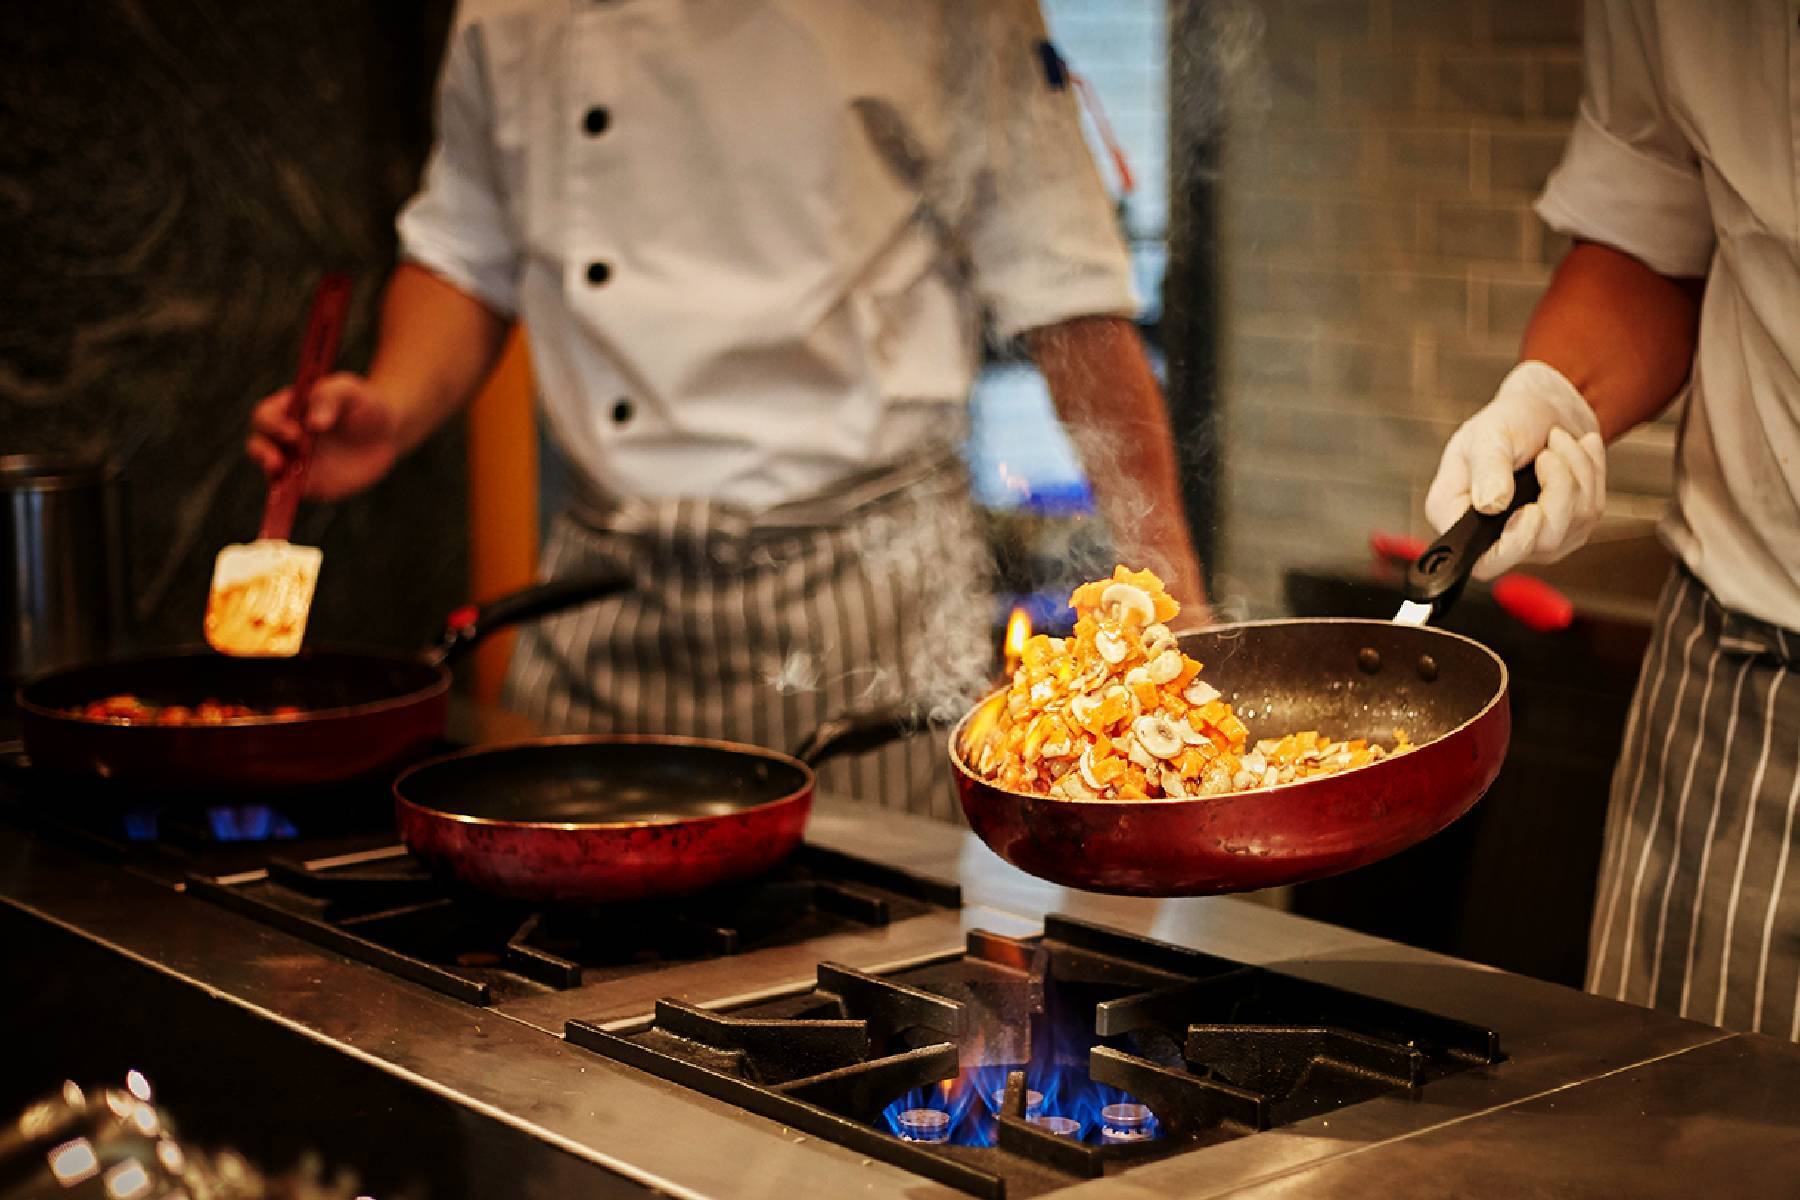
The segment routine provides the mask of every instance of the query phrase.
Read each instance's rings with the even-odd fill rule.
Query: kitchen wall
[[[1224,163],[1219,182],[1223,378],[1220,401],[1225,452],[1217,594],[1241,599],[1258,615],[1280,610],[1282,573],[1290,567],[1362,564],[1371,529],[1427,533],[1421,503],[1443,443],[1461,419],[1485,402],[1514,359],[1525,321],[1565,245],[1530,213],[1530,204],[1557,160],[1580,94],[1580,5],[1568,0],[1209,0],[1248,51],[1233,59]],[[1672,418],[1632,435],[1611,451],[1609,524],[1599,538],[1641,531],[1669,489]]]
[[[213,557],[220,545],[255,535],[265,487],[241,451],[251,404],[292,377],[311,288],[328,266],[354,271],[358,294],[339,360],[347,368],[367,365],[380,286],[393,260],[392,213],[413,187],[429,134],[429,93],[450,8],[448,0],[372,5],[355,0],[286,5],[212,5],[186,0],[148,5],[107,0],[77,5],[0,5],[0,256],[7,268],[0,296],[0,452],[107,456],[121,467],[129,520],[131,634],[139,645],[196,642]],[[467,589],[463,451],[459,427],[434,440],[369,494],[339,505],[303,507],[295,538],[326,550],[311,633],[324,640],[417,645]]]

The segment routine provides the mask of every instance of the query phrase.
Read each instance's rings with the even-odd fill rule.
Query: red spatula
[[[289,400],[289,412],[301,429],[300,443],[283,471],[271,480],[261,526],[254,543],[226,545],[216,557],[204,623],[206,640],[224,654],[255,656],[291,656],[300,650],[322,559],[321,549],[288,543],[312,451],[313,436],[306,426],[307,401],[314,385],[334,363],[348,307],[352,283],[345,273],[329,273],[321,280],[312,303],[298,369]]]

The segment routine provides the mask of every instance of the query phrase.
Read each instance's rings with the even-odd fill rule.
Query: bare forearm
[[[398,445],[402,454],[420,443],[471,399],[491,370],[503,346],[510,323],[476,299],[419,267],[402,263],[391,278],[384,301],[378,347],[369,374],[370,383],[394,412]]]
[[[1607,441],[1662,412],[1689,377],[1696,345],[1702,280],[1665,278],[1630,256],[1601,245],[1582,243],[1569,250],[1533,314],[1524,339],[1522,358],[1544,361],[1565,374],[1594,410]]]
[[[1186,607],[1204,610],[1204,587],[1186,519],[1172,434],[1165,403],[1135,329],[1125,319],[1096,317],[1068,321],[1027,333],[1027,344],[1048,385],[1058,413],[1071,432],[1121,559],[1135,566],[1148,566],[1166,574],[1171,593]]]

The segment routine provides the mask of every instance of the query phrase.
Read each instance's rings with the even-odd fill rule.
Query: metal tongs
[[[1479,559],[1498,539],[1512,513],[1536,500],[1541,492],[1534,460],[1514,472],[1514,496],[1505,509],[1495,514],[1484,514],[1472,507],[1421,554],[1407,572],[1402,591],[1405,598],[1393,621],[1399,624],[1425,626],[1443,615],[1457,600]]]

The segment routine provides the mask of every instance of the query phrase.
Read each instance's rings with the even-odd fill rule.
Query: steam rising
[[[1159,514],[1133,469],[1143,437],[1162,437],[1161,430],[1068,430],[1087,477],[1103,484],[1106,512],[1061,523],[1051,555],[1021,539],[987,538],[962,504],[939,497],[908,498],[860,522],[853,534],[873,588],[906,594],[910,603],[896,614],[912,648],[901,674],[866,667],[828,677],[812,655],[793,653],[767,682],[783,692],[839,689],[861,705],[899,702],[932,722],[953,722],[994,685],[998,644],[991,589],[995,577],[1029,578],[1036,587],[1065,595],[1080,583],[1112,573],[1120,543],[1139,546],[1138,531]],[[915,218],[943,238],[948,252],[962,253],[960,234],[974,205],[987,198],[994,177],[1006,183],[1007,164],[1036,158],[1022,142],[1043,135],[1033,122],[1000,127],[983,119],[1011,89],[1041,89],[1035,63],[996,64],[970,53],[990,43],[973,28],[944,40],[939,74],[959,101],[957,116],[942,128],[913,129],[876,101],[858,100],[853,107],[878,158],[919,197]],[[1253,0],[1177,0],[1169,9],[1171,39],[1179,41],[1170,57],[1169,98],[1179,135],[1213,139],[1229,124],[1238,136],[1258,125],[1270,108],[1270,77],[1264,49],[1265,18]],[[1216,622],[1234,622],[1250,616],[1244,587],[1227,576],[1215,576],[1211,604]],[[1218,432],[1212,419],[1174,431],[1182,463],[1208,462]],[[1174,565],[1159,555],[1132,550],[1132,565],[1171,579]],[[968,5],[954,19],[980,23],[985,5]],[[1087,167],[1064,177],[1034,179],[1032,186],[1064,186]],[[1096,370],[1093,364],[1068,362],[1076,372]],[[1207,160],[1174,152],[1171,162]]]

